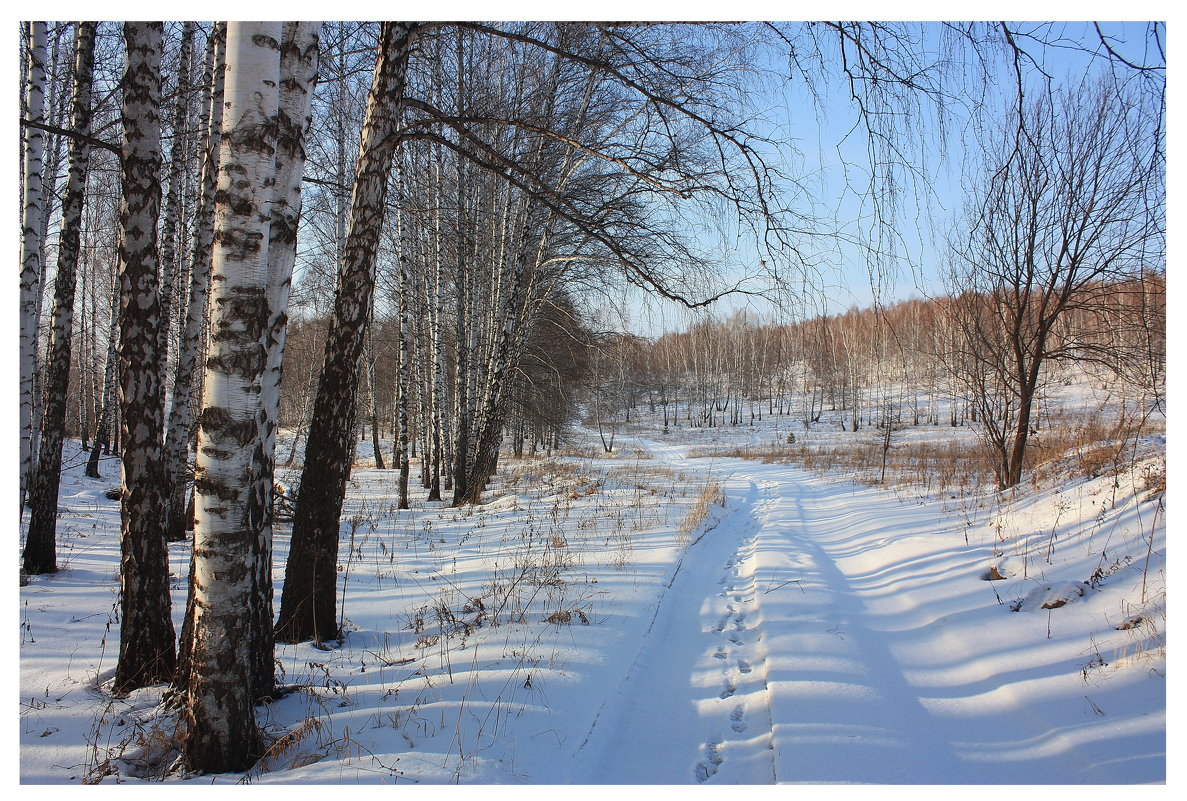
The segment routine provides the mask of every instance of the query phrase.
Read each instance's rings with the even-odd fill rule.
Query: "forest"
[[[21,782],[112,783],[162,781],[516,783],[993,783],[972,746],[919,717],[932,706],[886,681],[868,691],[905,701],[907,757],[854,758],[827,731],[850,723],[845,704],[796,694],[814,681],[793,621],[812,623],[849,648],[848,625],[871,671],[903,663],[902,683],[921,693],[892,626],[883,631],[852,566],[883,552],[902,598],[932,583],[936,619],[968,615],[953,639],[1007,626],[997,611],[1042,612],[999,638],[1027,660],[1031,641],[1064,649],[1050,681],[1111,683],[1108,699],[1068,689],[1094,726],[1112,701],[1130,711],[1115,773],[1101,752],[1019,758],[1019,783],[1165,782],[1166,171],[1165,24],[806,22],[29,22],[20,24],[20,386]],[[1071,730],[1058,690],[1039,695],[1050,730],[967,708],[1004,741]],[[631,742],[664,718],[687,721],[669,745]],[[854,280],[870,284],[868,304],[829,289]],[[1013,671],[1037,684],[1052,662],[1022,662]],[[922,754],[942,745],[955,768],[936,770]],[[641,330],[639,308],[664,308],[662,324]],[[1069,630],[1051,645],[1054,610],[1066,607]],[[936,580],[915,572],[927,541]],[[799,720],[816,720],[816,736],[789,734]],[[975,663],[1015,693],[1015,679]],[[853,723],[861,747],[882,742]],[[851,548],[827,537],[852,528]]]

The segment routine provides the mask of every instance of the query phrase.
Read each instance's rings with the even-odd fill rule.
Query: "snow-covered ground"
[[[620,434],[613,458],[597,455],[592,437],[583,455],[505,462],[483,506],[456,510],[414,499],[413,510],[395,510],[395,473],[358,468],[352,475],[340,552],[345,640],[337,647],[277,646],[283,682],[298,689],[259,711],[261,722],[277,741],[272,753],[248,774],[193,778],[169,772],[165,782],[320,783],[723,784],[746,783],[1095,784],[1166,781],[1165,524],[1156,459],[1138,459],[1118,477],[1070,478],[1009,498],[990,492],[941,497],[861,486],[782,464],[729,458],[685,458],[693,446],[778,442],[791,424],[784,418],[742,427]],[[86,479],[75,442],[64,474],[59,529],[60,574],[31,578],[20,591],[20,778],[25,783],[144,782],[169,765],[173,720],[158,707],[159,689],[116,700],[107,693],[117,654],[118,503],[102,496],[118,474],[115,462],[104,463],[105,480]],[[175,622],[181,624],[188,549],[170,545]],[[288,545],[286,526],[279,526],[275,575],[278,597]]]

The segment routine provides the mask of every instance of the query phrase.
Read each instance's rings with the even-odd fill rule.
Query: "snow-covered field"
[[[277,744],[251,773],[213,777],[164,776],[169,783],[277,783],[722,784],[747,783],[1096,784],[1166,781],[1165,533],[1158,456],[1136,460],[1118,476],[1070,477],[1016,496],[895,492],[820,476],[789,465],[731,458],[685,458],[689,449],[778,441],[791,424],[784,418],[744,427],[621,433],[613,459],[595,453],[596,436],[576,434],[567,456],[506,462],[482,506],[456,510],[414,498],[413,510],[395,510],[395,472],[356,468],[344,516],[339,578],[346,637],[337,647],[277,646],[282,683],[298,688],[258,713]],[[155,782],[171,761],[172,718],[158,707],[159,689],[116,700],[107,693],[117,654],[118,504],[102,494],[118,481],[117,463],[104,462],[104,480],[86,479],[76,443],[68,446],[60,506],[58,575],[32,578],[20,591],[20,778],[24,783]],[[175,623],[181,625],[189,549],[170,545]],[[276,547],[277,599],[289,542],[282,524]],[[944,436],[942,426],[913,436]]]

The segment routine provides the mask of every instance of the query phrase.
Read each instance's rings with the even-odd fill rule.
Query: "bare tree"
[[[176,74],[177,75],[171,129],[172,144],[166,173],[168,184],[160,233],[160,278],[161,324],[158,333],[162,357],[160,363],[162,387],[166,382],[166,371],[171,337],[174,288],[180,273],[182,249],[178,244],[184,231],[183,213],[186,178],[185,162],[189,152],[191,97],[190,74],[195,22],[184,21],[182,27]]]
[[[998,459],[998,482],[1005,489],[1021,481],[1027,444],[1033,429],[1032,413],[1048,361],[1096,361],[1102,358],[1089,338],[1061,336],[1059,328],[1073,310],[1102,321],[1118,283],[1140,278],[1145,271],[1162,269],[1165,260],[1164,179],[1160,155],[1161,123],[1149,97],[1109,77],[1040,96],[987,145],[987,172],[966,201],[967,230],[953,236],[951,279],[963,350],[958,360],[978,413],[979,431]]]
[[[201,117],[201,127],[205,133],[195,227],[190,265],[190,283],[174,381],[172,400],[165,440],[165,455],[169,495],[167,537],[170,541],[182,541],[191,521],[187,517],[187,487],[190,476],[189,445],[192,437],[194,393],[197,382],[199,356],[204,344],[202,335],[206,324],[210,289],[210,271],[214,229],[214,200],[217,178],[223,107],[223,84],[225,53],[225,26],[219,22],[212,31],[207,43],[203,80],[205,101]]]
[[[302,178],[305,167],[305,143],[310,124],[310,104],[318,68],[320,22],[286,22],[281,35],[281,80],[277,124],[275,191],[269,228],[267,288],[269,317],[265,340],[267,359],[260,406],[260,450],[252,496],[260,497],[263,514],[257,539],[256,570],[257,617],[250,640],[252,649],[252,679],[256,697],[272,692],[274,682],[272,576],[272,518],[276,435],[289,304],[302,202]]]
[[[339,625],[335,614],[336,568],[340,513],[353,454],[356,387],[375,282],[375,260],[383,222],[390,171],[397,141],[394,135],[401,111],[408,56],[419,33],[418,24],[389,22],[382,25],[374,75],[361,142],[352,199],[349,231],[340,267],[333,319],[306,448],[306,465],[302,475],[293,527],[291,550],[300,556],[288,559],[276,636],[287,642],[336,637]]]

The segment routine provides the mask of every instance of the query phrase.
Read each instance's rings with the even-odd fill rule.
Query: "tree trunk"
[[[261,451],[253,496],[260,496],[263,515],[257,540],[255,592],[260,600],[251,638],[253,686],[256,698],[271,694],[275,682],[272,568],[272,517],[276,437],[288,309],[302,201],[301,188],[305,165],[305,143],[310,124],[311,102],[318,67],[320,22],[286,22],[282,32],[275,200],[273,204],[268,247],[268,284],[270,316],[266,337],[267,363],[261,400]]]
[[[375,363],[376,358],[373,351],[373,346],[369,344],[364,357],[366,364],[365,377],[367,381],[368,415],[371,430],[372,450],[376,469],[385,470],[386,466],[383,459],[378,424],[378,408]]]
[[[1036,336],[1036,342],[1030,355],[1030,364],[1020,372],[1018,380],[1019,396],[1019,409],[1012,442],[1006,456],[1003,488],[1010,488],[1019,484],[1022,478],[1026,448],[1030,432],[1032,412],[1038,388],[1038,380],[1042,362],[1041,356],[1046,346],[1046,331],[1040,331]]]
[[[76,278],[80,249],[81,220],[90,147],[84,139],[71,138],[69,145],[69,175],[63,204],[52,327],[49,348],[44,410],[42,416],[37,472],[32,486],[30,519],[23,558],[25,572],[30,575],[56,572],[56,522],[70,363],[70,350]],[[80,22],[77,35],[72,108],[72,127],[76,132],[87,134],[90,129],[95,34],[96,22]]]
[[[203,335],[208,311],[215,202],[223,108],[223,78],[225,54],[224,30],[220,23],[208,40],[203,81],[208,90],[202,117],[202,126],[207,133],[201,173],[196,228],[192,250],[189,293],[184,327],[179,347],[165,450],[168,492],[167,540],[182,541],[193,522],[185,510],[188,505],[187,488],[190,476],[189,447],[193,425],[193,409],[199,354],[203,346]]]
[[[400,276],[398,310],[399,314],[399,367],[397,375],[397,408],[399,435],[399,448],[398,509],[409,509],[409,476],[410,472],[409,455],[410,438],[409,433],[409,390],[412,383],[410,373],[411,368],[409,343],[411,332],[407,330],[409,326],[409,302],[412,291],[410,286],[411,278],[408,266],[408,253],[402,253],[400,259]]]
[[[182,226],[182,201],[185,159],[188,153],[189,128],[188,124],[190,69],[193,34],[196,24],[187,20],[182,27],[178,66],[178,78],[172,124],[172,142],[168,176],[168,185],[160,241],[160,291],[161,323],[157,332],[159,339],[161,386],[166,386],[174,289],[179,269],[178,233]]]
[[[267,364],[266,340],[272,315],[268,282],[271,209],[274,203],[282,23],[232,23],[228,23],[224,113],[212,264],[212,316],[197,449],[193,579],[190,590],[194,609],[185,704],[189,730],[184,757],[191,770],[218,772],[245,770],[261,755],[261,738],[254,715],[253,634],[265,600],[259,595],[258,579],[261,531],[268,515],[256,479],[263,454],[261,399]]]
[[[19,482],[20,500],[19,517],[23,512],[28,479],[33,459],[32,447],[33,411],[33,383],[37,368],[36,351],[40,310],[40,288],[42,277],[42,225],[47,212],[42,174],[44,168],[45,132],[29,126],[25,129],[24,178],[24,194],[22,214],[20,297],[20,471]],[[26,80],[25,115],[32,122],[39,123],[44,121],[46,77],[45,72],[47,38],[45,22],[29,22],[30,49]]]
[[[65,137],[58,135],[48,135],[42,178],[44,209],[40,219],[41,264],[44,268],[46,247],[49,237],[49,225],[57,195],[58,174]],[[43,410],[43,399],[44,365],[38,363],[39,342],[35,334],[34,343],[34,363],[36,367],[32,375],[32,410],[30,454],[31,458],[30,472],[26,480],[26,501],[31,490],[39,460],[40,427]],[[68,122],[69,109],[62,107],[70,104],[65,101],[65,91],[59,91],[59,85],[63,81],[51,80],[47,88],[46,117],[51,124],[66,126]],[[49,63],[52,74],[56,75],[62,41],[70,25],[59,25],[52,40]],[[44,277],[36,283],[34,306],[40,315],[46,288]]]
[[[160,75],[163,23],[125,23],[126,63],[122,117],[124,129],[121,206],[119,383],[121,404],[123,488],[121,495],[121,606],[120,649],[114,688],[118,694],[169,679],[175,666],[175,653],[164,529],[166,496],[162,470],[161,437],[163,410],[158,332],[162,323],[157,282],[157,220],[160,209]]]
[[[196,227],[192,245],[190,289],[185,323],[179,345],[178,360],[165,452],[169,497],[167,515],[167,540],[183,540],[194,519],[194,494],[186,491],[190,476],[189,447],[193,429],[194,396],[197,386],[199,353],[203,352],[208,311],[214,226],[214,208],[222,127],[225,62],[226,26],[224,22],[215,22],[207,43],[203,78],[204,94],[202,125],[206,133],[201,172]],[[194,581],[196,555],[192,548],[187,584],[189,589],[179,644],[177,667],[172,684],[174,690],[184,695],[190,679],[195,608]]]
[[[118,358],[120,291],[118,281],[113,288],[111,303],[111,323],[109,333],[109,342],[104,375],[104,387],[101,408],[94,446],[90,455],[86,471],[87,476],[93,478],[101,478],[98,467],[101,452],[110,453],[110,446],[112,418],[112,409],[115,384],[115,371]]]
[[[384,218],[388,183],[396,144],[394,133],[400,117],[408,58],[419,28],[418,24],[387,22],[382,24],[378,55],[363,128],[352,199],[349,231],[338,275],[333,316],[327,338],[325,357],[306,448],[306,459],[299,490],[276,636],[286,642],[333,639],[338,633],[335,596],[339,521],[354,449],[353,434],[360,360],[374,287],[375,259]]]

